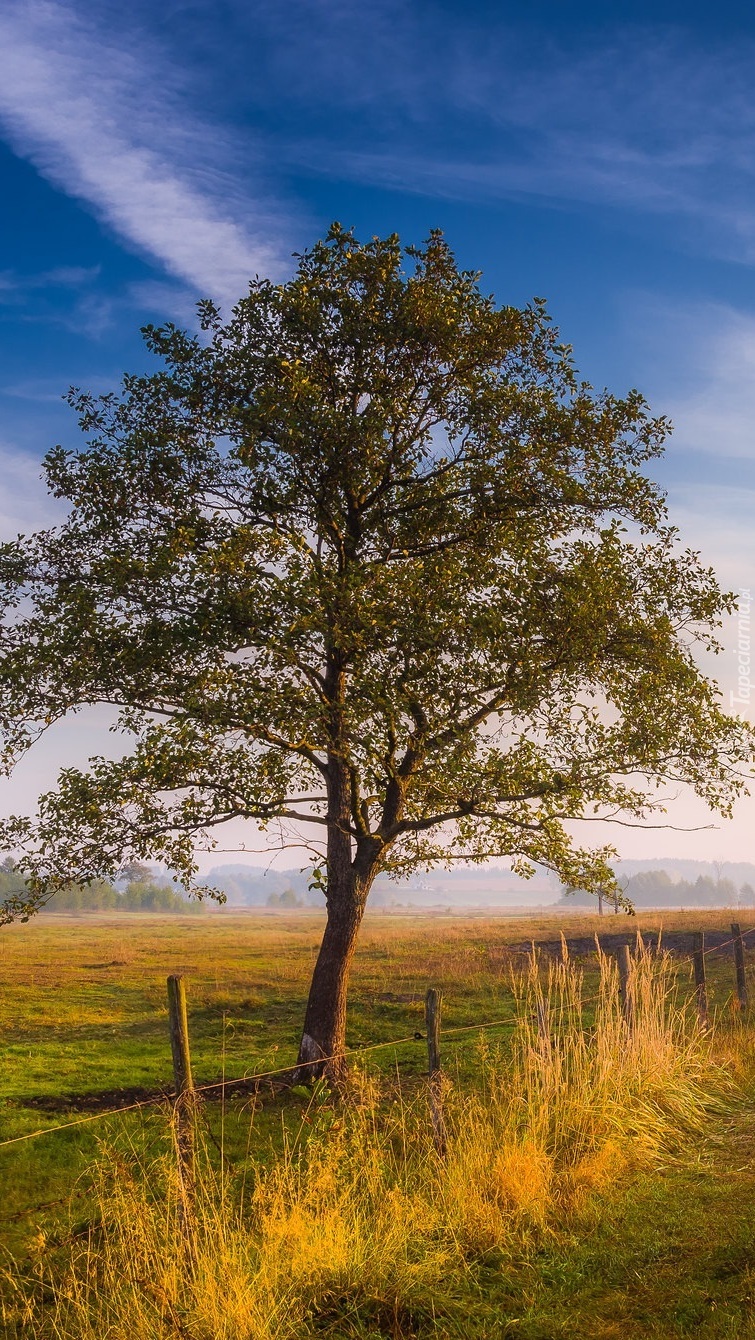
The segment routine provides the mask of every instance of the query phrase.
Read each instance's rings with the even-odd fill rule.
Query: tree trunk
[[[364,892],[359,896],[352,880],[352,888],[333,897],[329,889],[327,922],[311,982],[296,1075],[297,1083],[325,1074],[338,1081],[343,1078],[345,1072],[346,1008],[349,971],[364,910]]]
[[[310,988],[296,1073],[297,1083],[325,1074],[337,1081],[345,1075],[346,1006],[349,971],[368,894],[378,868],[382,842],[374,837],[363,835],[354,841],[351,830],[350,774],[336,756],[329,758],[327,866],[327,921]]]

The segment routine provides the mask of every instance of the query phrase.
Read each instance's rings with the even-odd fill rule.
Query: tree
[[[119,872],[119,879],[127,885],[138,884],[149,884],[153,878],[151,869],[147,866],[137,861],[129,861],[124,864]]]
[[[636,824],[663,807],[662,784],[683,782],[726,815],[753,744],[747,726],[721,712],[717,688],[696,668],[694,646],[716,647],[714,628],[733,603],[668,525],[662,494],[644,472],[669,429],[634,391],[621,399],[580,382],[540,300],[523,310],[499,306],[480,291],[478,274],[460,271],[440,233],[404,250],[396,235],[362,244],[335,224],[283,285],[256,278],[225,325],[213,303],[200,304],[200,331],[146,327],[146,343],[161,367],[150,375],[125,377],[121,395],[70,394],[88,442],[78,450],[52,449],[44,464],[51,491],[71,505],[63,525],[4,546],[0,567],[6,607],[0,704],[8,768],[49,724],[86,703],[111,703],[133,748],[123,759],[93,758],[87,771],[67,767],[33,819],[17,816],[0,835],[17,852],[30,889],[6,913],[26,916],[62,883],[114,874],[125,860],[161,860],[195,886],[194,847],[220,825],[239,817],[315,834],[316,880],[327,892],[327,920],[306,1009],[299,1063],[338,1072],[344,1052],[347,976],[369,891],[378,872],[401,873],[438,862],[508,856],[522,874],[541,862],[571,885],[615,892],[606,849],[577,847],[568,823],[608,816]]]
[[[288,909],[298,908],[303,906],[303,902],[297,896],[295,891],[289,887],[280,892],[272,892],[267,896],[266,905],[269,907],[278,907]]]
[[[15,898],[25,893],[26,887],[23,877],[17,869],[16,863],[11,856],[6,856],[0,863],[0,919],[2,915],[2,904],[9,898]]]

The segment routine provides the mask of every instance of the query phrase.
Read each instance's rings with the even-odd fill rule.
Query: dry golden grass
[[[474,1262],[489,1253],[512,1260],[530,1244],[589,1218],[594,1206],[628,1170],[652,1167],[676,1157],[702,1129],[709,1110],[726,1106],[737,1094],[731,1056],[720,1059],[713,1036],[703,1034],[677,995],[674,974],[666,957],[639,954],[631,976],[636,1025],[630,1032],[619,1007],[615,963],[602,958],[594,1026],[583,1028],[583,978],[578,965],[553,963],[544,981],[531,963],[511,978],[518,1016],[513,1041],[503,1051],[477,1042],[479,1084],[471,1091],[446,1082],[445,1105],[450,1138],[445,1160],[433,1148],[424,1092],[403,1092],[400,1084],[355,1071],[350,1091],[338,1102],[323,1088],[314,1089],[300,1132],[277,1158],[248,1158],[239,1179],[217,1171],[203,1158],[195,1203],[187,1218],[172,1158],[160,1158],[149,1166],[102,1155],[99,1179],[101,1226],[49,1273],[41,1248],[39,1274],[50,1291],[41,1308],[30,1289],[24,1306],[31,1334],[63,1340],[162,1340],[168,1334],[193,1340],[278,1340],[315,1335],[448,1334],[434,1312],[451,1306]]]

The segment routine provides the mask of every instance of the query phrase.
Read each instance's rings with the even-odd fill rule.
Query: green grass
[[[171,1077],[164,978],[172,971],[187,974],[194,1069],[199,1081],[271,1069],[293,1062],[321,920],[316,914],[277,916],[222,913],[201,918],[50,917],[4,930],[0,1000],[0,1140],[77,1118],[77,1112],[46,1113],[28,1105],[30,1098],[164,1084]],[[752,1312],[755,1289],[755,1141],[755,1099],[741,1098],[735,1118],[714,1115],[697,1145],[649,1172],[629,1171],[588,1205],[514,1250],[472,1252],[461,1277],[456,1270],[414,1314],[398,1306],[392,1322],[383,1302],[344,1296],[321,1310],[319,1333],[360,1337],[395,1335],[521,1336],[537,1340],[560,1336],[755,1336]],[[366,923],[352,983],[349,1041],[352,1047],[405,1036],[423,1028],[423,998],[428,984],[442,987],[446,1030],[511,1014],[513,1002],[508,943],[567,934],[626,929],[627,920],[571,915],[523,921],[375,915]],[[143,1167],[170,1148],[164,1113],[145,1108],[0,1149],[0,1236],[23,1271],[31,1269],[44,1239],[49,1247],[97,1214],[88,1172],[106,1149]],[[285,1143],[310,1134],[307,1100],[297,1093],[268,1093],[256,1105],[250,1144],[256,1161],[271,1168]],[[747,1093],[749,1063],[742,1028],[732,1016],[733,966],[709,957],[709,994],[718,1018],[722,1061],[733,1062]],[[410,1099],[425,1067],[424,1043],[420,1042],[366,1054],[363,1063],[389,1086],[396,1071]],[[444,1039],[444,1064],[459,1092],[473,1091],[481,1063],[474,1032]],[[230,1169],[242,1167],[250,1137],[250,1103],[234,1099],[225,1105],[222,1136]],[[667,914],[639,919],[645,927],[729,929],[726,914]],[[203,1115],[211,1157],[221,1136],[220,1106],[211,1104]],[[597,958],[584,960],[585,998],[594,995],[598,977]],[[681,990],[690,993],[690,965],[680,959],[677,969]],[[30,1208],[58,1199],[64,1203],[27,1215]],[[510,1027],[491,1035],[508,1046]],[[583,1021],[590,1028],[594,1007],[588,1006]]]
[[[590,1216],[512,1259],[491,1252],[470,1262],[466,1275],[449,1275],[408,1318],[399,1311],[396,1323],[368,1299],[358,1300],[354,1314],[354,1294],[334,1298],[330,1320],[324,1308],[320,1317],[322,1334],[368,1340],[390,1336],[466,1340],[662,1340],[698,1336],[703,1340],[747,1340],[755,1335],[755,1172],[739,1163],[743,1142],[732,1134],[732,1141],[704,1151],[690,1166],[631,1176],[626,1186],[616,1188]],[[75,1227],[85,1221],[82,1210],[71,1219]],[[749,1135],[750,1115],[737,1135]],[[8,1331],[7,1335],[34,1335],[34,1331]],[[744,1158],[751,1164],[755,1151],[751,1146]]]
[[[511,1290],[521,1315],[500,1333],[528,1340],[551,1340],[556,1337],[621,1337],[625,1340],[695,1336],[711,1340],[742,1340],[755,1335],[755,1171],[751,1165],[755,1149],[748,1116],[728,1141],[701,1150],[701,1155],[687,1166],[633,1177],[627,1187],[613,1189],[590,1224],[543,1247],[511,1277]]]

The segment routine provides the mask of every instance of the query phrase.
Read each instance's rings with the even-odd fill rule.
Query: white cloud
[[[32,402],[38,404],[46,403],[51,404],[59,404],[63,393],[59,379],[51,377],[30,377],[11,383],[0,385],[0,394],[16,399]]]
[[[678,310],[675,320],[667,323],[666,348],[673,350],[672,363],[677,365],[676,385],[667,400],[668,411],[674,421],[679,442],[687,448],[700,452],[755,461],[755,317],[718,304],[696,304]]]
[[[88,202],[109,225],[193,291],[234,299],[254,272],[282,276],[288,270],[288,224],[273,204],[266,176],[286,166],[442,198],[535,199],[611,206],[683,220],[686,239],[717,253],[755,261],[755,97],[752,92],[753,42],[695,47],[683,31],[653,27],[616,28],[598,41],[532,41],[525,24],[502,19],[481,25],[472,14],[429,26],[422,5],[408,7],[384,0],[362,14],[336,0],[326,6],[297,1],[281,8],[247,0],[189,15],[182,5],[173,6],[168,52],[145,5],[135,7],[117,31],[106,6],[77,0],[7,0],[0,14],[0,114],[13,145],[57,185]],[[250,116],[264,130],[249,133]]]
[[[17,534],[43,528],[61,520],[68,510],[63,504],[50,496],[43,481],[40,463],[11,445],[0,442],[0,475],[3,485],[0,495],[0,537],[7,539]]]
[[[743,524],[754,503],[755,465],[755,313],[718,301],[669,299],[656,294],[635,292],[618,295],[616,342],[630,366],[629,375],[647,397],[654,412],[669,417],[674,429],[665,449],[673,470],[675,492],[699,489],[704,503],[700,513],[709,519],[716,511],[742,513]],[[755,537],[749,541],[755,554]]]
[[[630,376],[648,398],[652,411],[669,417],[673,426],[659,470],[669,492],[671,516],[687,546],[700,550],[704,561],[713,566],[728,589],[755,585],[755,530],[752,519],[755,512],[755,316],[720,302],[667,300],[646,293],[620,295],[621,316],[616,329],[617,343],[631,361]]]
[[[282,226],[269,207],[253,202],[222,169],[228,149],[212,128],[197,122],[173,88],[170,63],[136,31],[131,50],[108,42],[107,36],[84,23],[72,7],[57,0],[10,0],[0,13],[0,113],[13,146],[57,186],[89,203],[112,228],[193,290],[227,301],[239,298],[252,274],[281,271],[281,253],[275,240]]]
[[[138,310],[159,313],[161,321],[169,318],[182,326],[190,327],[196,321],[196,294],[185,286],[158,280],[146,280],[135,282],[129,285],[125,297],[129,306]]]

